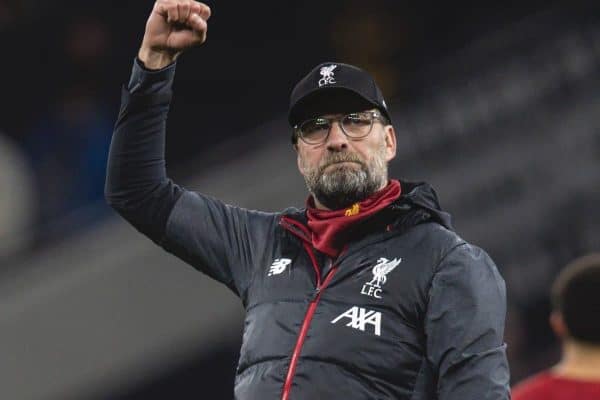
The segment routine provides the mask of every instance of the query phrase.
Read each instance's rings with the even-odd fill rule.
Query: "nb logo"
[[[380,336],[381,334],[381,313],[374,311],[365,309],[360,307],[354,306],[331,321],[332,325],[343,319],[349,320],[345,325],[359,330],[363,332],[367,329],[367,325],[370,325],[375,335]]]
[[[321,87],[328,84],[335,84],[336,82],[334,78],[334,72],[333,72],[337,67],[337,65],[330,65],[321,68],[319,73],[323,76],[322,77],[318,82],[319,87]]]
[[[279,258],[274,260],[274,261],[270,267],[268,272],[268,276],[277,275],[282,273],[291,262],[291,259],[285,258]]]

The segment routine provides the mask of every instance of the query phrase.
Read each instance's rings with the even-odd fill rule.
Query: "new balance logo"
[[[380,336],[381,334],[381,314],[382,313],[354,306],[331,321],[332,325],[343,319],[350,319],[346,326],[358,329],[363,332],[365,331],[368,325],[372,325],[375,335]]]
[[[269,269],[268,276],[277,275],[282,273],[291,262],[293,260],[286,258],[277,258],[279,259],[275,259]]]

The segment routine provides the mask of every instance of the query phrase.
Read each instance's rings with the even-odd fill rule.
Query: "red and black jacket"
[[[235,207],[180,187],[167,178],[164,160],[164,143],[174,66],[158,72],[146,72],[136,65],[129,87],[124,90],[121,111],[115,129],[110,152],[106,188],[106,201],[141,232],[197,269],[228,286],[242,299],[246,312],[242,345],[235,383],[235,399],[299,399],[441,399],[509,399],[509,377],[503,334],[506,306],[504,282],[486,252],[465,242],[451,228],[448,215],[440,210],[435,193],[428,185],[402,182],[402,196],[363,225],[336,260],[314,250],[308,237],[304,210],[291,209],[281,213],[264,213]]]

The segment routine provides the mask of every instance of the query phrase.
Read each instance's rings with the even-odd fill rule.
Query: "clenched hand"
[[[148,69],[161,69],[173,62],[185,50],[202,44],[206,40],[207,30],[207,21],[211,14],[210,8],[205,4],[191,0],[157,0],[147,22],[143,41],[138,56]]]

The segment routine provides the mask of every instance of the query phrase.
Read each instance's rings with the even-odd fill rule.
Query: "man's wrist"
[[[143,46],[138,53],[138,59],[141,63],[144,68],[151,71],[155,71],[163,69],[174,63],[180,53],[159,52],[151,50]]]

